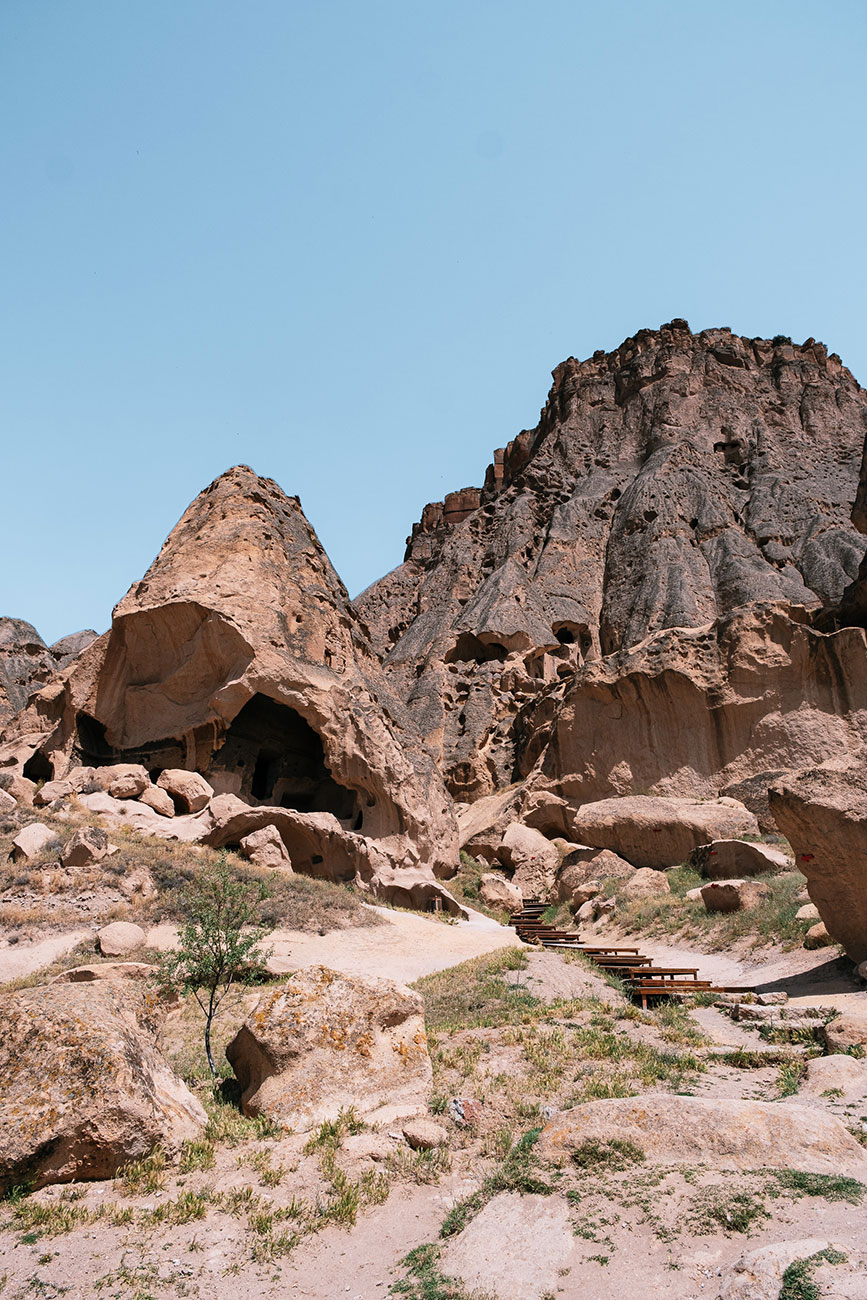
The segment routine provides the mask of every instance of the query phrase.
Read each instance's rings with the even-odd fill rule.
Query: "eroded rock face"
[[[798,870],[806,876],[809,895],[832,939],[842,944],[854,962],[867,960],[867,792],[865,788],[863,759],[848,767],[829,765],[798,773],[771,788],[770,797],[771,808],[780,829],[792,845]]]
[[[220,477],[191,504],[145,576],[115,608],[111,631],[84,651],[62,678],[54,679],[9,728],[0,749],[0,766],[43,762],[46,776],[62,777],[69,762],[96,766],[134,761],[164,786],[167,772],[178,771],[253,805],[274,805],[328,820],[328,837],[345,834],[344,855],[351,863],[340,875],[388,897],[384,876],[404,868],[427,877],[452,875],[457,865],[457,833],[450,799],[405,710],[390,693],[363,626],[295,498],[287,498],[276,484],[240,465]],[[372,846],[363,863],[353,860],[359,842]],[[373,860],[387,868],[384,875],[369,866]],[[169,790],[178,805],[186,796]],[[322,845],[309,856],[325,857]]]
[[[838,689],[863,691],[849,670],[852,651],[864,657],[863,639],[850,634],[814,640],[789,611],[834,603],[857,575],[865,545],[849,519],[865,435],[867,398],[846,368],[811,338],[800,346],[739,338],[723,328],[694,335],[682,320],[655,331],[642,330],[614,352],[560,365],[539,423],[496,454],[481,491],[466,490],[426,509],[409,542],[404,564],[368,589],[357,602],[396,686],[441,761],[454,795],[471,801],[527,773],[544,754],[549,779],[578,774],[582,800],[647,788],[660,793],[715,795],[728,782],[748,779],[767,769],[800,766],[805,743],[814,762],[843,745],[854,723],[842,723]],[[778,609],[779,624],[740,628],[735,611],[758,603]],[[805,660],[815,667],[803,691]]]
[[[109,1178],[128,1161],[144,1157],[160,1144],[171,1154],[200,1134],[207,1120],[203,1107],[171,1070],[156,1048],[148,1020],[146,999],[127,983],[121,986],[106,980],[99,983],[57,984],[0,995],[0,1012],[5,1030],[0,1038],[0,1188],[31,1181],[33,1186],[91,1178]]]
[[[0,726],[27,704],[31,695],[52,678],[56,672],[68,666],[97,635],[94,631],[84,631],[64,637],[49,648],[34,627],[23,620],[11,618],[0,618]]]
[[[387,1107],[389,1118],[423,1111],[433,1080],[423,1021],[423,1000],[419,994],[393,981],[340,974],[321,966],[298,971],[281,987],[265,994],[225,1051],[241,1085],[243,1110],[250,1115],[264,1114],[284,1127],[303,1132],[337,1116],[341,1109],[353,1106],[360,1115],[370,1115]]]

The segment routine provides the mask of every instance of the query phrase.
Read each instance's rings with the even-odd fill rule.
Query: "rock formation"
[[[404,564],[368,589],[358,600],[393,682],[440,758],[451,792],[467,801],[489,793],[538,767],[547,780],[577,776],[570,795],[580,801],[621,793],[716,794],[727,785],[802,764],[805,747],[813,762],[851,746],[863,687],[864,638],[856,630],[829,636],[810,628],[808,612],[835,603],[857,575],[865,544],[849,520],[867,422],[867,398],[838,358],[814,341],[743,339],[722,328],[695,335],[679,319],[657,331],[642,330],[614,352],[560,365],[539,424],[496,453],[482,489],[467,489],[427,508],[409,540]]]
[[[433,1079],[425,1034],[422,996],[405,986],[386,979],[371,979],[341,974],[318,965],[295,973],[283,986],[264,994],[225,1052],[240,1082],[244,1112],[250,1115],[264,1114],[284,1127],[303,1132],[337,1116],[342,1109],[354,1106],[360,1115],[381,1112],[385,1101],[390,1119],[424,1110]]]
[[[174,529],[150,569],[115,608],[111,630],[87,648],[64,674],[54,678],[4,732],[0,763],[34,778],[62,778],[70,767],[137,764],[174,799],[177,812],[196,811],[215,791],[252,805],[294,810],[286,820],[286,847],[298,870],[304,863],[388,897],[403,867],[425,879],[453,874],[457,864],[457,834],[450,799],[406,712],[386,687],[379,664],[346,593],[295,498],[287,498],[276,484],[241,466],[226,472],[199,495]],[[344,836],[339,873],[318,841],[334,842]]]
[[[31,695],[57,671],[65,668],[98,636],[93,630],[79,632],[63,638],[51,646],[47,646],[35,628],[24,620],[0,617],[0,724],[4,723],[27,704]]]
[[[863,759],[851,767],[839,767],[833,764],[797,773],[770,789],[771,809],[780,829],[792,845],[798,870],[806,876],[809,894],[832,938],[844,946],[849,956],[856,962],[867,960],[867,793]]]
[[[127,1162],[147,1156],[158,1144],[170,1154],[203,1131],[207,1117],[200,1103],[178,1079],[157,1050],[145,995],[107,980],[99,984],[55,984],[3,994],[0,1005],[4,1029],[0,1045],[0,1188],[29,1184],[35,1186],[81,1179],[110,1177]]]

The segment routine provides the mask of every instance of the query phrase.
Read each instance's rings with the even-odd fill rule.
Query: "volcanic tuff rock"
[[[347,833],[344,877],[389,897],[391,877],[405,867],[417,874],[452,874],[457,864],[457,834],[450,799],[406,712],[385,686],[380,665],[344,589],[295,498],[287,498],[275,483],[240,465],[219,476],[189,507],[141,582],[135,584],[114,611],[111,630],[85,651],[61,678],[53,680],[4,733],[0,765],[23,766],[27,775],[62,776],[69,763],[141,762],[154,776],[167,768],[201,773],[217,793],[230,793],[252,804],[281,805],[308,822],[306,840],[318,833],[317,815],[329,814],[327,835]],[[323,862],[325,852],[296,851],[291,841],[286,843],[293,861]]]
[[[111,1177],[124,1164],[147,1155],[159,1144],[170,1154],[202,1132],[207,1117],[200,1103],[174,1074],[156,1048],[147,997],[130,987],[105,981],[101,984],[55,984],[3,994],[0,1003],[4,1031],[0,1039],[0,1191],[16,1184],[42,1185],[73,1180]]]
[[[777,768],[793,766],[803,730],[813,762],[823,742],[835,750],[848,741],[838,690],[864,690],[850,672],[852,655],[864,657],[863,635],[844,633],[842,645],[810,631],[803,609],[836,603],[857,575],[865,546],[849,520],[867,424],[867,398],[846,368],[819,343],[743,339],[722,328],[693,335],[683,320],[656,331],[642,330],[614,352],[560,365],[539,424],[496,453],[482,489],[466,489],[426,508],[401,565],[357,599],[394,683],[436,752],[456,797],[472,800],[525,774],[537,760],[555,779],[579,771],[584,799],[651,788],[657,793],[695,793],[695,776],[707,794],[773,766],[778,745],[784,751]],[[788,692],[805,667],[809,672],[805,713],[788,720]],[[759,602],[766,611],[756,621],[734,611]],[[595,740],[604,741],[599,770],[589,770]],[[568,756],[551,750],[564,732],[572,738]],[[697,721],[694,745],[680,724],[685,715]],[[660,734],[656,755],[647,752],[647,731]],[[617,733],[606,747],[599,718]],[[756,730],[740,763],[736,750]],[[667,740],[676,739],[677,754],[665,753]],[[588,715],[595,734],[584,738]]]
[[[32,693],[48,680],[57,670],[65,668],[84,648],[97,637],[97,633],[90,630],[66,636],[49,648],[32,625],[22,620],[11,618],[0,618],[0,723],[3,723],[26,705]]]
[[[806,876],[809,894],[832,938],[844,946],[849,956],[857,963],[867,959],[867,791],[865,787],[865,758],[863,754],[851,766],[843,767],[832,763],[798,773],[772,787],[770,793],[771,808],[780,829],[792,845],[798,870]]]
[[[242,1088],[242,1105],[246,1115],[268,1115],[274,1122],[303,1133],[326,1120],[334,1120],[342,1109],[353,1105],[361,1115],[382,1110],[384,1097],[393,1117],[411,1115],[425,1108],[433,1077],[424,1028],[422,995],[394,981],[338,973],[321,965],[293,973],[283,986],[264,994],[225,1051]]]

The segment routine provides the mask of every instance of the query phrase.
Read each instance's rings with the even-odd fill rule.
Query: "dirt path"
[[[57,934],[33,943],[5,944],[0,948],[0,984],[15,980],[33,973],[49,965],[73,949],[76,945],[92,935],[92,929],[78,929],[76,930]]]

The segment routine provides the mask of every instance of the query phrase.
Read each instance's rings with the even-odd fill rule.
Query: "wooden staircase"
[[[536,900],[527,900],[520,911],[511,915],[510,922],[520,939],[528,944],[538,944],[547,949],[581,952],[603,970],[616,974],[628,987],[631,994],[646,1010],[649,1002],[663,998],[680,997],[716,988],[710,981],[698,979],[698,968],[654,966],[652,960],[634,947],[610,945],[587,945],[581,943],[580,936],[576,931],[564,931],[543,923],[541,918],[550,905]]]

